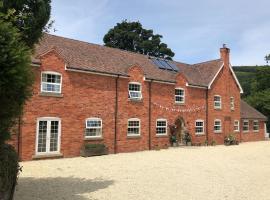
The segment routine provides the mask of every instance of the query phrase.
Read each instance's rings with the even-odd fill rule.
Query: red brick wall
[[[66,71],[64,61],[53,51],[41,57],[42,66],[33,68],[36,78],[33,90],[33,97],[27,103],[25,107],[21,129],[21,148],[20,155],[23,160],[31,160],[35,153],[37,118],[42,117],[57,117],[61,118],[61,152],[64,157],[69,157],[78,156],[80,151],[81,146],[85,143],[104,143],[109,149],[110,154],[114,152],[115,129],[115,119],[116,77],[104,76],[85,73]],[[221,144],[223,143],[224,136],[233,131],[233,119],[240,119],[240,97],[239,90],[231,75],[228,67],[224,67],[208,93],[209,99],[208,104],[206,100],[206,94],[207,90],[195,88],[187,87],[185,78],[181,74],[177,76],[176,85],[153,82],[151,84],[151,97],[152,102],[173,109],[182,109],[200,107],[208,105],[209,109],[208,121],[209,121],[208,131],[210,140],[214,140]],[[149,149],[149,88],[150,82],[144,80],[144,73],[139,66],[133,66],[128,71],[130,78],[118,78],[118,109],[117,124],[117,152],[127,152],[145,150]],[[207,129],[204,135],[195,135],[195,120],[200,119],[204,120],[205,130],[207,126],[206,111],[202,110],[195,112],[179,112],[162,109],[151,103],[151,149],[156,148],[166,148],[169,144],[169,129],[167,136],[156,136],[156,121],[159,117],[167,119],[168,125],[174,124],[175,120],[180,117],[183,117],[194,143],[205,143]],[[40,95],[40,80],[42,71],[54,71],[62,74],[62,97],[49,97]],[[102,119],[103,128],[102,131],[103,136],[102,139],[85,139],[84,135],[85,127],[85,120],[90,117],[98,117]],[[132,101],[128,99],[128,82],[137,82],[141,83],[143,97],[141,101]],[[141,122],[141,132],[140,137],[127,137],[127,123],[129,118],[139,118]],[[181,105],[175,104],[174,95],[174,91],[175,87],[181,87],[186,90],[185,104]],[[218,118],[222,119],[223,130],[222,134],[213,134],[213,122],[214,118]],[[213,110],[213,97],[216,93],[222,96],[222,111]],[[230,111],[229,97],[234,95],[235,101],[235,111]],[[224,121],[226,116],[231,116],[231,122],[225,125]],[[248,141],[245,135],[244,141]]]
[[[242,137],[242,141],[244,142],[251,141],[255,141],[264,140],[265,138],[265,134],[264,123],[263,121],[259,121],[259,131],[257,131],[257,132],[253,130],[253,120],[249,120],[249,131],[247,132],[243,132],[243,120],[241,120],[240,129],[241,127]]]

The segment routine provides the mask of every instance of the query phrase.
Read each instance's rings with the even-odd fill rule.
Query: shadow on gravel
[[[87,198],[81,195],[85,193],[89,193],[100,190],[100,189],[104,189],[108,187],[114,183],[114,181],[110,180],[95,179],[91,180],[84,179],[72,177],[66,177],[44,178],[21,177],[16,188],[15,196],[14,200],[59,200],[57,199],[66,200],[88,200],[93,198]]]

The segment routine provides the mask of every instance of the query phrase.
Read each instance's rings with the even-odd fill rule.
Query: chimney
[[[225,65],[229,65],[230,61],[230,50],[231,49],[227,48],[226,43],[225,45],[224,43],[222,48],[220,48],[220,56],[223,61]]]

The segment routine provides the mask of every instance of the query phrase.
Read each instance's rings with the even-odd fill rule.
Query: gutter
[[[77,72],[88,73],[102,75],[116,77],[127,78],[130,76],[121,74],[116,73],[106,72],[96,70],[84,69],[79,69],[72,67],[66,67],[66,70],[69,71]]]

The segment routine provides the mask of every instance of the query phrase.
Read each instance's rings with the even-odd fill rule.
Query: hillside
[[[249,96],[251,91],[251,86],[254,79],[256,75],[256,71],[263,66],[234,66],[233,69],[244,91],[243,97]]]

